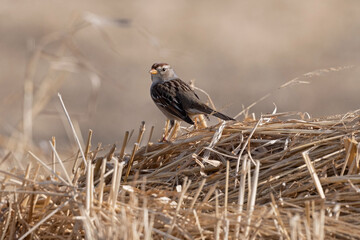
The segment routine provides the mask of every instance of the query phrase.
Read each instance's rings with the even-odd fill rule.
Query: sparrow
[[[201,101],[197,94],[192,89],[189,85],[180,79],[170,65],[166,63],[154,63],[152,66],[150,71],[152,83],[150,89],[150,94],[152,99],[156,105],[170,121],[170,129],[174,126],[175,120],[180,121],[184,121],[194,126],[193,116],[201,114],[208,115],[212,115],[223,120],[236,120],[211,108]]]

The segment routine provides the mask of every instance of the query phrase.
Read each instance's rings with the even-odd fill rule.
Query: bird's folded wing
[[[153,85],[151,92],[151,96],[154,102],[161,108],[162,108],[170,114],[191,124],[192,124],[192,121],[185,110],[177,97],[176,90],[176,89],[171,88],[171,86],[167,84],[158,84],[154,86]]]

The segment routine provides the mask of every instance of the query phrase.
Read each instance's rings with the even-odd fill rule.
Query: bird
[[[176,74],[173,68],[168,63],[154,63],[152,66],[150,71],[152,83],[150,89],[150,95],[155,104],[170,121],[170,130],[174,125],[175,121],[184,121],[189,124],[194,125],[193,117],[200,114],[211,115],[226,121],[230,120],[234,121],[236,120],[207,106],[204,102],[202,102],[198,96],[189,85],[180,79]]]

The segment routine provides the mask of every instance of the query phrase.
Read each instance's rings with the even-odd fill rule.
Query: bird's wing
[[[209,114],[224,120],[234,120],[234,119],[214,110],[201,101],[197,95],[191,88],[189,85],[179,79],[175,79],[173,85],[177,85],[175,86],[180,89],[181,87],[181,91],[177,91],[177,96],[179,100],[183,105],[184,110],[189,114]]]
[[[153,100],[157,105],[157,106],[166,111],[170,114],[181,120],[185,121],[190,124],[193,124],[193,122],[183,107],[183,105],[178,97],[178,93],[181,89],[181,91],[192,91],[190,87],[187,84],[183,85],[179,79],[172,80],[157,84],[152,87],[151,92],[151,96]]]

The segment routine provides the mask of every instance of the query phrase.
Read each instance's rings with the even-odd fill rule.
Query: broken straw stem
[[[75,129],[73,125],[70,117],[68,113],[64,103],[63,101],[60,93],[58,93],[58,96],[61,103],[63,109],[68,121],[73,133],[75,140],[77,143],[81,153],[85,167],[87,166],[86,159],[84,155],[84,153],[81,146],[79,139],[76,133]]]
[[[314,167],[309,156],[309,150],[302,152],[302,155],[304,159],[309,172],[317,190],[319,194],[322,199],[325,199],[325,195],[319,179],[318,175],[317,175]]]

